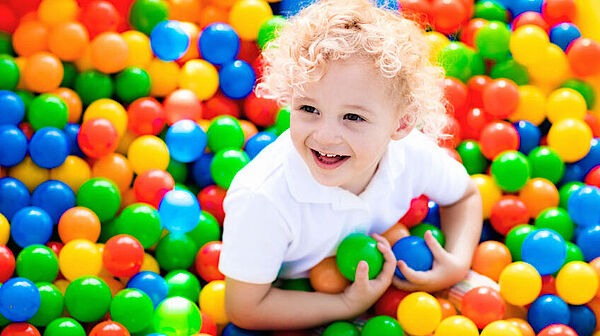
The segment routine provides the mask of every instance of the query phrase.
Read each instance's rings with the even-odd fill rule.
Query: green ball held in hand
[[[158,333],[163,333],[169,336],[184,336],[193,335],[200,330],[202,321],[199,308],[191,301],[182,297],[172,297],[164,300],[157,306],[153,321],[154,331]]]
[[[161,0],[136,0],[131,7],[129,13],[129,24],[137,30],[147,35],[150,35],[154,27],[160,22],[168,19],[169,11],[167,3]]]
[[[125,208],[118,216],[115,223],[116,227],[115,228],[117,234],[127,234],[136,238],[142,245],[146,249],[157,243],[161,237],[162,232],[162,228],[158,211],[151,206],[141,203],[136,203]]]
[[[187,234],[175,233],[169,233],[160,239],[156,248],[155,253],[156,259],[162,269],[169,271],[177,269],[187,269],[192,266],[195,259],[196,254],[199,249],[191,238]]]
[[[110,316],[113,321],[120,323],[124,326],[132,333],[136,333],[141,331],[148,327],[151,324],[154,313],[154,307],[152,301],[146,293],[136,289],[124,289],[115,295],[110,306]]]
[[[464,166],[467,171],[469,175],[484,173],[488,165],[488,161],[482,153],[479,145],[476,141],[468,140],[463,142],[457,147],[457,151],[461,158]]]
[[[223,149],[241,149],[244,144],[244,132],[239,122],[236,118],[226,115],[214,118],[207,131],[207,144],[212,153],[216,153]]]
[[[216,153],[211,163],[210,169],[212,178],[218,186],[228,189],[237,172],[250,162],[248,155],[244,151],[235,149],[229,149],[227,150],[222,150]]]
[[[381,315],[372,318],[368,320],[362,329],[361,336],[403,336],[404,334],[403,330],[398,321],[391,317],[385,315]]]
[[[84,276],[72,281],[66,289],[64,298],[66,307],[70,315],[79,321],[84,322],[94,322],[103,318],[109,309],[112,296],[111,292],[107,284],[100,278],[88,276]]]
[[[115,80],[116,94],[119,99],[126,104],[129,104],[139,98],[149,96],[151,84],[149,75],[144,69],[133,67],[128,67],[118,74]]]
[[[425,223],[423,223],[413,227],[409,230],[411,235],[412,236],[416,236],[425,239],[425,233],[430,230],[433,236],[438,242],[444,248],[446,240],[444,235],[440,229],[433,225]]]
[[[28,323],[32,324],[37,327],[44,327],[54,320],[60,317],[64,310],[64,299],[62,294],[56,286],[48,282],[38,282],[36,285],[40,293],[41,299],[41,303],[40,308],[34,316],[28,320]]]
[[[565,241],[569,241],[572,239],[574,231],[574,223],[570,218],[568,213],[566,209],[560,208],[547,208],[539,214],[535,220],[535,224],[534,225],[536,229],[551,229],[555,231],[562,236]]]
[[[351,323],[343,321],[338,321],[329,325],[323,332],[322,336],[359,336],[360,332],[356,326]]]
[[[34,130],[38,130],[44,127],[54,127],[59,129],[63,129],[67,122],[68,118],[68,110],[67,106],[62,99],[55,95],[51,94],[42,94],[34,98],[29,107],[27,114],[30,123]]]
[[[521,249],[523,242],[528,235],[535,230],[534,226],[525,224],[517,226],[510,230],[505,239],[505,244],[509,250],[511,254],[513,262],[522,261]]]
[[[500,188],[508,192],[515,192],[522,188],[528,180],[530,176],[530,168],[528,160],[522,153],[515,151],[505,151],[497,156],[492,163],[491,168],[491,174]]]
[[[20,76],[20,72],[18,67],[12,56],[6,55],[0,55],[0,90],[14,90],[18,83]]]
[[[496,21],[489,21],[486,25],[479,29],[475,36],[475,44],[480,53],[483,57],[497,61],[502,61],[508,57],[509,51],[509,44],[511,36],[511,32],[510,31],[504,22]]]
[[[376,240],[364,234],[358,233],[350,235],[343,240],[338,247],[336,255],[336,259],[339,270],[345,277],[354,282],[358,263],[362,260],[366,261],[369,266],[368,273],[370,279],[375,279],[382,269],[384,262],[383,254],[378,249]]]
[[[183,270],[176,270],[168,273],[164,278],[167,284],[168,288],[168,297],[175,297],[177,296],[186,298],[192,301],[197,301],[200,293],[201,287],[200,283],[197,277],[191,273],[187,271]]]
[[[80,323],[71,318],[63,317],[62,318],[58,318],[52,321],[46,328],[43,336],[86,336],[85,330],[83,328]]]
[[[560,187],[559,192],[559,196],[560,200],[559,202],[559,206],[564,209],[567,209],[568,202],[569,198],[573,192],[577,191],[580,188],[585,185],[584,183],[577,181],[573,181],[567,183]]]
[[[111,180],[104,178],[94,178],[85,182],[80,188],[76,197],[76,202],[78,206],[82,206],[91,209],[97,215],[101,222],[104,222],[113,218],[119,210],[121,201],[119,189]]]
[[[55,253],[51,249],[44,245],[34,244],[35,245],[30,245],[23,249],[19,254],[16,261],[16,271],[18,276],[28,279],[35,283],[40,282],[53,282],[57,277],[59,268],[58,259]]]
[[[86,106],[99,99],[104,98],[112,98],[114,88],[112,80],[110,76],[94,70],[81,72],[75,79],[75,90],[82,100],[82,104]]]
[[[535,147],[529,154],[528,159],[531,169],[531,177],[533,178],[542,177],[556,184],[560,181],[563,176],[565,169],[565,164],[557,153],[551,148],[545,146]]]

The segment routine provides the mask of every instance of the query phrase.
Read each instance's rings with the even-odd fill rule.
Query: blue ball
[[[573,164],[565,164],[565,170],[558,187],[566,183],[574,181],[583,181],[586,175],[583,167],[580,165],[576,163],[571,163]]]
[[[250,64],[242,60],[236,60],[223,66],[219,72],[219,85],[222,92],[228,97],[232,99],[241,99],[249,95],[253,90],[256,78],[254,70]]]
[[[23,208],[16,213],[12,219],[10,230],[11,236],[15,243],[21,247],[24,248],[30,245],[37,244],[45,245],[51,237],[53,230],[53,225],[52,220],[46,211],[41,208],[33,206]]]
[[[580,160],[575,162],[574,164],[580,165],[583,170],[583,174],[584,176],[588,174],[590,170],[600,164],[600,142],[598,138],[593,138],[591,141],[591,146],[589,151],[584,158]]]
[[[541,132],[537,126],[530,122],[525,120],[521,120],[513,124],[518,132],[520,140],[518,151],[524,154],[524,155],[528,155],[530,151],[539,146],[541,137]]]
[[[192,167],[192,174],[195,182],[200,188],[204,188],[207,186],[216,184],[212,178],[212,175],[210,169],[211,164],[214,157],[214,153],[205,153],[196,161],[195,161]]]
[[[158,23],[152,30],[150,37],[150,42],[151,48],[156,57],[164,61],[175,61],[182,57],[188,50],[190,43],[190,37],[183,28],[179,21],[169,20]]]
[[[169,128],[166,135],[166,143],[171,157],[176,160],[181,162],[188,163],[197,160],[205,151],[207,143],[207,135],[198,124],[194,121],[186,119],[178,121]]]
[[[497,232],[493,227],[489,221],[490,220],[487,220],[483,222],[479,243],[482,243],[486,241],[498,241],[502,242],[505,238]]]
[[[424,223],[428,223],[437,227],[440,228],[440,222],[441,224],[439,209],[439,205],[433,201],[429,200],[428,203],[428,212],[426,216],[423,220],[422,222]]]
[[[282,0],[281,2],[280,9],[281,13],[287,17],[293,16],[316,1],[317,0]],[[388,9],[396,11],[400,8],[397,0],[374,0],[373,2],[379,7]]]
[[[600,200],[600,188],[593,186],[587,185],[580,188],[571,194],[568,200],[567,207],[570,218],[577,224],[580,226],[594,226],[600,224]]]
[[[0,178],[0,211],[11,223],[13,217],[18,211],[27,206],[30,205],[31,199],[28,188],[19,180],[11,177]]]
[[[79,124],[72,123],[68,123],[63,129],[63,131],[67,139],[67,142],[69,146],[69,155],[75,155],[79,157],[85,157],[85,155],[80,148],[77,139],[80,128]]]
[[[70,153],[67,137],[65,135],[61,130],[53,127],[44,127],[35,132],[32,137],[29,146],[29,152],[34,163],[40,167],[48,169],[56,168],[62,164]]]
[[[525,12],[530,11],[541,13],[542,9],[543,0],[513,0],[508,9],[511,11],[513,17],[516,17],[521,14]]]
[[[407,236],[397,241],[392,248],[392,250],[397,260],[403,260],[411,269],[418,271],[426,271],[432,269],[433,260],[433,256],[424,239],[413,236]],[[396,267],[395,274],[402,279],[406,279],[398,267]]]
[[[198,41],[198,49],[203,59],[215,65],[222,65],[233,61],[238,54],[240,47],[240,41],[239,37],[233,28],[229,24],[218,22],[208,25],[202,32]]]
[[[76,201],[75,194],[71,188],[66,184],[57,180],[48,180],[39,185],[34,191],[32,195],[32,205],[39,207],[45,210],[51,218],[54,224],[57,224],[63,213],[69,209],[76,206]]]
[[[241,328],[231,323],[228,323],[224,329],[223,328],[222,336],[259,336],[266,335],[263,331],[253,330],[249,330]]]
[[[163,277],[156,273],[149,271],[143,271],[138,273],[131,278],[127,284],[127,288],[137,289],[147,294],[151,299],[153,303],[155,308],[167,297],[168,293],[168,286],[166,281]]]
[[[23,120],[25,113],[25,106],[23,101],[20,96],[15,93],[11,91],[5,90],[0,90],[0,125],[17,125]]]
[[[578,27],[572,23],[564,22],[556,25],[551,28],[549,36],[550,42],[558,46],[565,52],[572,41],[582,36],[582,35]]]
[[[566,259],[567,246],[563,238],[553,230],[549,229],[540,229],[532,232],[526,237],[522,244],[521,251],[523,261],[528,263],[535,267],[541,276],[552,274],[558,271],[562,266]]]
[[[578,231],[576,241],[577,245],[580,248],[586,262],[590,262],[596,258],[600,256],[600,224],[595,226],[590,226],[582,228]]]
[[[259,132],[250,138],[246,143],[244,149],[250,158],[253,159],[261,151],[268,145],[275,141],[277,138],[277,134],[267,131]]]
[[[199,221],[201,212],[200,205],[196,197],[191,192],[184,190],[171,190],[165,194],[159,205],[158,211],[160,216],[161,222],[168,231],[172,232],[185,233],[194,229],[197,225]]]
[[[570,313],[570,319],[569,326],[580,336],[592,336],[594,332],[596,325],[596,317],[594,313],[590,308],[585,305],[569,305]]]
[[[0,166],[10,167],[18,164],[25,158],[27,151],[28,141],[26,136],[21,129],[13,125],[0,125]]]
[[[548,326],[555,323],[567,325],[570,319],[570,313],[569,308],[565,301],[559,297],[554,295],[542,295],[533,302],[529,308],[527,318],[529,323],[536,333],[538,333],[543,329]]]
[[[12,322],[25,322],[37,313],[41,304],[41,296],[39,290],[35,284],[29,280],[24,278],[16,277],[5,282],[0,288],[0,314]]]

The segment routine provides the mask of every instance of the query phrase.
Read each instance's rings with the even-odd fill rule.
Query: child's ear
[[[414,127],[414,123],[409,120],[405,117],[401,117],[398,121],[398,125],[396,129],[394,131],[391,136],[392,140],[399,140],[403,138],[409,134],[413,129]]]

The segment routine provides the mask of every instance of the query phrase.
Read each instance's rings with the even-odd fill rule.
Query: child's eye
[[[358,115],[356,114],[350,113],[345,115],[344,114],[344,119],[350,120],[353,121],[365,121],[365,119]]]
[[[304,111],[310,113],[316,113],[317,111],[317,109],[315,107],[306,105],[303,105],[299,107],[299,110]]]

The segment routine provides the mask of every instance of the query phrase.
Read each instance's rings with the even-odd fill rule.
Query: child
[[[435,291],[452,286],[467,274],[474,249],[478,242],[482,223],[481,199],[463,166],[435,145],[446,122],[441,90],[442,70],[430,63],[426,39],[417,25],[393,12],[375,7],[369,0],[322,0],[290,19],[278,38],[263,53],[266,66],[262,81],[257,87],[258,94],[268,94],[291,108],[290,128],[235,176],[224,203],[225,218],[220,270],[226,277],[226,312],[233,323],[246,329],[301,329],[356,316],[367,310],[391,284],[401,289]],[[385,258],[383,270],[374,280],[368,280],[368,264],[361,262],[357,267],[356,280],[340,295],[276,289],[271,283],[277,278],[305,278],[311,268],[327,257],[335,255],[337,246],[348,235],[357,232],[372,234]],[[434,267],[428,272],[415,272],[399,261],[398,266],[408,281],[393,277],[397,263],[389,243],[381,235],[409,210],[411,198],[424,194],[442,206],[442,228],[447,238],[446,250],[428,232],[426,241],[434,256]]]

